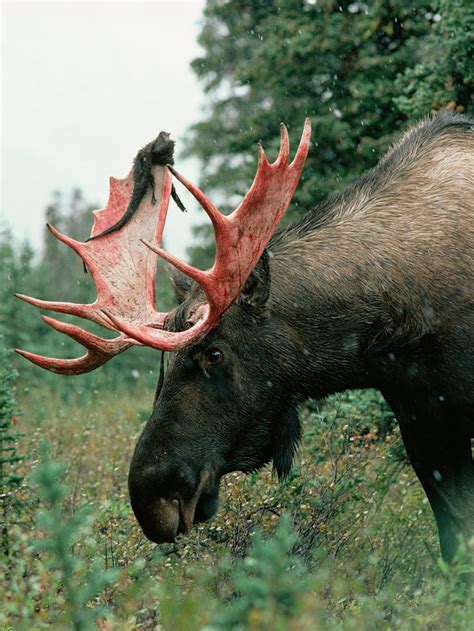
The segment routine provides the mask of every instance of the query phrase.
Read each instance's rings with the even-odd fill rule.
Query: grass
[[[429,505],[408,463],[390,410],[375,392],[349,393],[331,398],[321,406],[311,403],[301,410],[305,433],[298,460],[288,480],[280,485],[269,469],[253,475],[230,474],[223,480],[219,515],[176,544],[156,546],[145,540],[130,510],[126,483],[128,466],[136,440],[151,409],[153,392],[137,383],[119,393],[87,389],[74,391],[74,380],[65,380],[62,388],[22,390],[20,382],[17,396],[22,413],[17,426],[24,434],[18,449],[28,457],[17,465],[25,480],[19,492],[23,500],[21,518],[10,524],[15,562],[0,578],[3,606],[0,616],[0,629],[70,628],[65,581],[53,553],[37,543],[51,536],[38,519],[38,511],[48,511],[31,477],[39,466],[41,440],[49,442],[51,460],[65,464],[55,475],[66,488],[56,520],[67,522],[87,507],[91,517],[71,534],[70,550],[75,560],[71,584],[81,586],[90,582],[90,567],[97,573],[113,571],[87,606],[101,612],[97,622],[81,628],[127,629],[297,629],[467,629],[472,620],[474,606],[459,584],[456,568],[448,568],[439,562],[437,535]]]

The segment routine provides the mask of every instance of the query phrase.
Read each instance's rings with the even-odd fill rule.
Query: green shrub
[[[85,530],[90,530],[91,520],[91,511],[84,508],[75,512],[70,518],[65,515],[64,501],[68,488],[60,482],[65,466],[51,461],[47,448],[43,442],[42,451],[42,461],[35,471],[34,478],[38,488],[38,493],[44,505],[38,512],[37,522],[41,535],[32,546],[33,551],[44,556],[44,564],[52,574],[52,586],[64,601],[64,611],[58,612],[54,628],[72,628],[76,631],[84,631],[96,628],[97,617],[105,615],[103,608],[89,604],[116,578],[116,571],[103,571],[100,559],[95,560],[88,568],[85,563],[74,551],[73,546],[80,533]],[[95,545],[91,540],[88,545]]]
[[[23,479],[22,475],[18,473],[18,465],[24,458],[17,452],[17,445],[22,434],[15,429],[15,425],[17,417],[16,403],[14,395],[14,383],[18,375],[17,371],[11,367],[8,353],[3,344],[3,337],[0,336],[0,479],[1,553],[6,557],[10,557],[10,530],[12,523],[19,517],[21,509],[21,502],[17,494]]]
[[[210,631],[238,629],[265,629],[282,630],[286,629],[288,620],[296,615],[300,601],[308,587],[308,580],[302,560],[294,554],[293,549],[297,539],[290,531],[290,523],[288,517],[283,517],[280,522],[275,534],[271,539],[264,540],[260,533],[256,535],[251,549],[247,557],[239,561],[232,572],[230,586],[233,592],[233,597],[228,606],[222,608],[215,616],[214,620],[206,630]]]

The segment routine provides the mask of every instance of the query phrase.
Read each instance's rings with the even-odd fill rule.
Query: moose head
[[[97,301],[87,305],[45,301],[18,294],[19,298],[41,308],[86,318],[120,334],[114,339],[103,339],[76,326],[43,315],[46,324],[78,341],[88,352],[78,359],[53,359],[20,350],[16,351],[37,365],[60,374],[72,375],[91,371],[135,344],[170,352],[168,368],[158,390],[150,418],[139,439],[130,467],[129,488],[132,506],[145,535],[156,543],[174,541],[178,533],[187,533],[194,523],[209,519],[216,511],[220,477],[231,471],[252,471],[272,460],[280,477],[288,473],[300,431],[292,387],[298,371],[292,349],[298,342],[284,315],[284,305],[273,304],[270,295],[270,265],[266,248],[292,198],[300,178],[310,143],[310,122],[306,121],[298,150],[291,164],[288,134],[284,124],[281,128],[281,147],[276,161],[270,164],[260,145],[257,174],[248,193],[234,212],[225,217],[200,190],[169,165],[155,164],[151,169],[153,186],[149,186],[133,216],[118,230],[113,230],[130,205],[136,186],[133,170],[125,180],[111,179],[109,201],[104,209],[96,212],[90,239],[85,242],[77,241],[48,226],[53,235],[76,251],[90,271],[97,287]],[[190,191],[211,219],[216,239],[216,253],[213,268],[202,272],[160,248],[174,177]],[[157,254],[173,266],[172,279],[180,305],[170,313],[156,312],[154,290]],[[275,367],[275,353],[285,360]]]

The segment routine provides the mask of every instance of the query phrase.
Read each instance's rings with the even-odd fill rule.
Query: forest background
[[[375,164],[392,142],[413,122],[444,109],[474,114],[474,8],[470,0],[344,2],[291,0],[207,1],[199,40],[204,53],[191,64],[207,95],[207,112],[190,130],[180,154],[197,156],[202,166],[200,185],[224,212],[231,211],[248,189],[255,172],[257,142],[262,142],[269,158],[278,151],[278,122],[286,121],[295,148],[305,117],[311,117],[314,138],[303,176],[285,221],[297,218]],[[25,504],[12,522],[30,537],[39,536],[27,472],[36,469],[40,436],[50,436],[52,455],[68,462],[64,480],[74,468],[70,460],[75,446],[59,426],[64,425],[77,437],[79,428],[97,432],[96,445],[103,443],[104,449],[91,448],[90,459],[81,457],[80,487],[100,459],[120,469],[121,479],[109,472],[105,484],[119,485],[120,504],[101,504],[101,494],[89,489],[82,498],[98,508],[100,526],[94,526],[97,537],[110,544],[109,522],[120,521],[128,539],[138,542],[124,488],[127,459],[137,433],[150,410],[159,361],[155,351],[135,348],[92,373],[73,380],[42,371],[12,355],[4,355],[4,363],[18,371],[17,392],[22,437],[12,441],[23,457],[7,465],[18,473]],[[45,229],[42,250],[35,252],[28,242],[15,243],[7,226],[0,227],[0,328],[5,349],[21,348],[51,356],[78,357],[78,349],[72,341],[47,328],[37,310],[13,298],[14,291],[46,299],[90,302],[96,294],[90,277],[83,274],[81,261]],[[309,424],[309,433],[321,448],[321,430],[345,427],[344,458],[360,438],[358,474],[382,502],[388,492],[378,473],[370,483],[366,467],[375,453],[397,465],[389,476],[396,487],[408,474],[389,411],[375,393],[368,392],[333,398],[323,408],[310,406],[301,411]],[[107,551],[107,568],[128,568],[127,588],[115,588],[121,599],[97,590],[112,612],[101,617],[138,629],[174,618],[165,607],[175,586],[191,580],[178,573],[165,580],[152,563],[154,552],[148,551],[149,573],[160,574],[165,591],[151,600],[165,603],[137,609],[137,596],[129,593],[132,561],[137,564],[141,544],[134,552],[123,552],[121,562]],[[82,240],[90,233],[92,207],[85,191],[52,191],[52,201],[45,211],[45,220],[67,234]],[[244,556],[249,551],[241,538],[257,526],[265,530],[266,520],[240,522],[232,494],[242,494],[252,483],[261,495],[259,506],[275,505],[268,498],[271,481],[268,475],[261,484],[237,479],[230,491],[229,510],[236,509],[233,522],[213,523],[205,533],[214,543],[220,538],[214,533],[226,530],[234,556]],[[50,602],[22,615],[20,605],[5,618],[5,628],[17,628],[30,616],[45,623],[62,620],[72,609],[54,602],[51,590]],[[195,243],[189,251],[189,259],[204,270],[213,260],[213,235],[205,220],[195,231]],[[109,430],[118,414],[125,420],[115,428],[124,453],[109,455],[99,420],[91,421],[101,400],[101,413]],[[278,500],[278,510],[291,512],[297,498],[301,505],[302,488],[298,473]],[[174,300],[162,266],[156,275],[160,308],[169,308]],[[4,371],[9,385],[4,392],[6,434],[12,431],[10,367]],[[431,564],[436,553],[432,530],[414,554],[427,555]],[[411,568],[417,578],[403,581],[410,598],[416,598],[424,577]],[[372,576],[366,593],[383,594],[389,577]],[[361,497],[352,488],[345,526],[353,529],[350,515],[356,515]],[[2,583],[10,603],[21,602],[11,582],[12,570]],[[337,625],[353,614],[343,606],[331,611]],[[212,616],[193,601],[192,612],[210,625]],[[297,550],[298,544],[281,530],[279,544]],[[73,515],[81,501],[70,493],[68,511]],[[21,588],[39,603],[38,586]],[[328,537],[326,552],[337,557],[335,541]],[[405,572],[412,550],[396,561]],[[63,574],[58,570],[59,594],[66,593]],[[303,546],[305,559],[315,544],[314,537]],[[197,562],[198,554],[190,543],[188,558]],[[224,605],[227,599],[214,590],[212,598]],[[277,609],[288,625],[293,613]],[[336,477],[343,496],[348,491],[342,478]],[[242,620],[253,611],[251,604],[241,610]],[[380,611],[365,613],[374,625]],[[266,628],[257,615],[251,628]],[[185,616],[181,626],[171,621],[166,628],[186,628]],[[239,628],[222,620],[218,628]],[[187,556],[181,550],[168,564]],[[395,608],[384,604],[382,618]],[[448,606],[446,616],[457,615]],[[30,566],[30,577],[39,571]],[[367,441],[375,443],[370,453]]]

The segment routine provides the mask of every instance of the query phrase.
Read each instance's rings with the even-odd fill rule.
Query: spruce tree
[[[371,3],[325,0],[238,1],[208,0],[199,41],[205,52],[191,64],[209,97],[207,116],[191,128],[190,143],[185,149],[199,158],[202,164],[201,187],[224,210],[232,210],[248,189],[256,170],[256,143],[261,140],[270,159],[275,159],[279,143],[278,123],[283,120],[289,127],[293,150],[297,144],[305,117],[310,116],[313,125],[312,145],[302,179],[286,218],[286,222],[304,213],[325,197],[373,166],[394,139],[415,118],[454,103],[467,110],[472,96],[472,8],[467,0],[417,0],[408,4],[399,0],[383,0]],[[197,263],[209,263],[212,253],[211,229],[201,229],[196,235],[204,240],[192,253]]]
[[[10,548],[10,528],[18,517],[22,504],[18,496],[18,491],[23,478],[22,474],[18,472],[18,465],[24,459],[18,452],[17,447],[18,441],[22,435],[15,427],[17,415],[16,403],[14,395],[14,383],[18,374],[11,366],[9,354],[4,345],[4,338],[0,335],[0,555],[4,556],[9,564]]]

